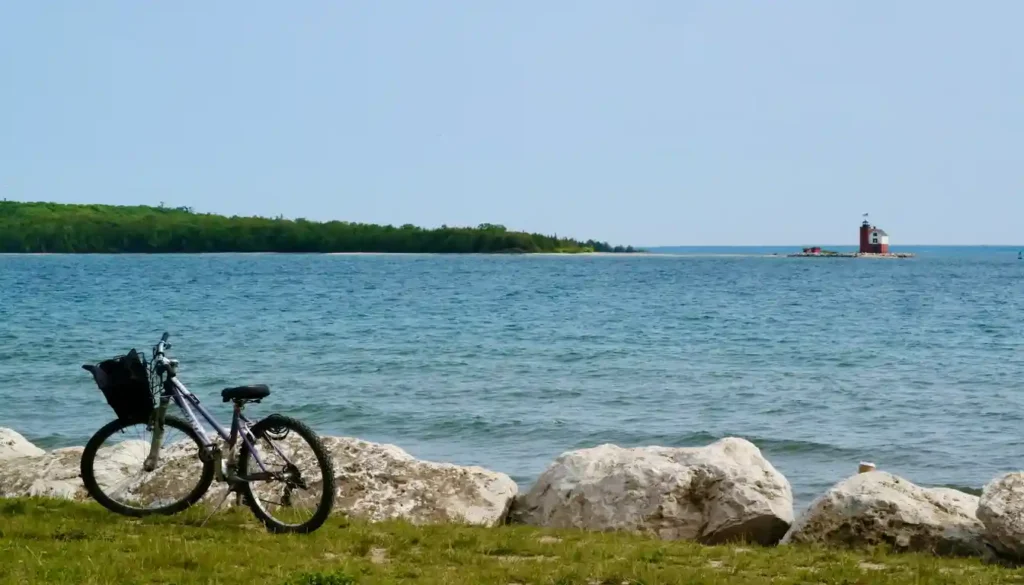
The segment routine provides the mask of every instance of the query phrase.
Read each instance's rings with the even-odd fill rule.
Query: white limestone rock
[[[515,521],[538,526],[606,531],[619,530],[647,533],[666,539],[683,539],[714,543],[736,540],[745,540],[768,545],[778,542],[793,520],[792,494],[789,482],[763,456],[755,445],[740,438],[725,438],[705,447],[691,448],[647,447],[624,448],[608,444],[563,454],[551,464],[528,493],[516,503]]]
[[[337,480],[337,495],[334,511],[373,521],[401,519],[415,523],[454,522],[490,526],[504,523],[518,487],[507,475],[480,468],[418,460],[396,446],[372,443],[352,438],[321,437],[333,459]],[[147,505],[170,495],[179,496],[195,484],[202,470],[194,443],[186,441],[169,445],[162,450],[159,467],[151,474],[140,471],[149,446],[143,441],[128,440],[104,449],[97,457],[96,479],[103,486],[118,486],[117,501]],[[46,496],[80,500],[88,499],[80,477],[81,447],[72,447],[34,455],[0,460],[0,497]],[[225,491],[224,485],[215,483],[203,501],[217,504]],[[302,454],[312,457],[312,452],[307,449],[295,457],[295,462],[304,470],[314,469]],[[306,477],[315,486],[320,478]],[[227,505],[233,504],[235,499],[229,498]]]
[[[518,488],[509,476],[479,467],[430,462],[416,459],[403,450],[393,445],[372,443],[348,437],[324,437],[324,444],[333,457],[338,487],[335,508],[353,516],[375,521],[401,519],[416,523],[455,522],[491,526],[504,523]]]
[[[0,427],[0,460],[11,459],[17,457],[25,457],[38,456],[44,454],[44,450],[37,447],[23,437],[22,435],[11,429]]]
[[[81,500],[87,497],[79,475],[79,464],[83,447],[69,447],[48,452],[38,456],[11,458],[0,461],[0,498],[36,496]]]
[[[1018,561],[1024,560],[1024,472],[1013,472],[998,478],[986,485],[980,498],[977,515],[984,526],[986,540],[999,554]]]
[[[948,488],[924,488],[886,472],[874,471],[855,475],[837,484],[815,500],[784,537],[782,543],[813,543],[825,545],[868,546],[887,544],[900,551],[926,552],[940,555],[989,556],[989,551],[982,539],[984,528],[977,517],[978,497]]]

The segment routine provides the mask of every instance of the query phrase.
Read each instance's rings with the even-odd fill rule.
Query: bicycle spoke
[[[140,470],[136,475],[130,476],[124,480],[117,484],[109,491],[108,495],[112,497],[120,493],[120,489],[129,485],[135,480],[140,479],[143,475],[144,471]]]
[[[266,470],[274,479],[250,482],[250,489],[256,505],[267,515],[285,526],[300,526],[312,519],[319,507],[323,494],[323,484],[318,463],[311,446],[298,434],[288,433],[284,436],[275,439],[265,435],[260,437],[254,444],[256,451]],[[246,473],[256,474],[263,471],[251,453],[245,464]],[[305,490],[299,485],[306,485]]]
[[[134,510],[147,510],[161,508],[182,500],[191,493],[203,474],[203,464],[198,458],[198,445],[184,432],[175,428],[165,427],[159,457],[155,468],[151,471],[145,470],[145,463],[149,456],[152,445],[152,430],[143,422],[115,431],[97,450],[92,466],[97,486],[106,497],[116,504]]]

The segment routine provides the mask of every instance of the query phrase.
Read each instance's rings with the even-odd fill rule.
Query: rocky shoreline
[[[848,547],[887,545],[895,550],[1024,562],[1024,472],[1007,474],[988,483],[980,497],[949,488],[925,488],[883,471],[864,471],[838,482],[795,518],[790,483],[751,442],[738,438],[726,438],[703,447],[685,448],[652,447],[624,448],[609,444],[564,453],[554,460],[525,494],[507,474],[481,468],[418,460],[398,447],[343,437],[323,437],[340,479],[335,512],[373,522],[400,518],[415,524],[454,522],[493,527],[507,523],[598,531],[628,531],[668,540],[689,540],[710,544],[743,541],[769,546],[802,543]],[[89,499],[78,476],[82,446],[43,451],[12,430],[0,427],[0,497],[50,497],[78,500]],[[216,488],[206,498],[218,498]],[[170,462],[166,468],[185,469]]]
[[[821,253],[800,252],[786,255],[792,258],[867,258],[890,259],[907,259],[916,257],[913,253],[864,253],[856,252],[848,253],[826,252]]]

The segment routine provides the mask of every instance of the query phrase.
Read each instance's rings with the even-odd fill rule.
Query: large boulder
[[[0,427],[0,460],[10,459],[15,457],[36,456],[42,455],[44,451],[34,445],[17,432],[10,429]]]
[[[333,459],[337,478],[337,496],[334,510],[371,521],[402,519],[413,523],[458,522],[489,526],[504,523],[518,487],[507,475],[480,468],[418,460],[396,446],[371,443],[351,438],[321,437]],[[140,464],[148,450],[147,443],[136,440],[127,440],[110,447],[96,459],[104,464],[95,470],[100,485],[119,487],[118,501],[133,501],[145,506],[168,494],[180,495],[189,487],[201,471],[194,444],[187,442],[168,445],[161,453],[160,467],[152,473],[140,473]],[[88,498],[79,476],[82,447],[71,447],[36,455],[0,460],[0,497],[45,496],[79,500]],[[224,484],[215,484],[204,500],[215,505],[220,503],[226,489]],[[299,455],[295,462],[303,469],[311,469]],[[224,505],[235,504],[234,498],[229,498]]]
[[[188,452],[182,449],[184,444],[169,444],[162,452],[160,467],[152,473],[143,473],[141,463],[148,452],[148,445],[145,441],[129,439],[103,449],[97,457],[97,466],[93,469],[100,486],[117,489],[117,494],[110,494],[118,502],[134,502],[141,506],[151,505],[159,499],[182,494],[182,486],[168,487],[170,482],[190,482],[186,487],[193,485],[203,466],[195,456],[196,450],[193,444]],[[89,498],[81,479],[80,470],[83,447],[67,447],[36,455],[0,461],[0,497],[15,497],[32,496],[84,500]]]
[[[982,538],[984,528],[977,518],[978,497],[950,488],[924,488],[886,472],[873,471],[856,475],[838,483],[814,501],[783,538],[783,543],[815,543],[828,545],[869,546],[888,544],[896,550],[926,552],[943,555],[988,556],[989,552]]]
[[[70,447],[47,452],[41,455],[0,460],[0,497],[21,497],[28,496],[51,497],[80,500],[87,496],[78,473],[83,447]]]
[[[704,447],[692,448],[645,447],[624,448],[608,444],[563,454],[551,464],[528,493],[515,504],[514,521],[540,526],[604,531],[619,530],[647,533],[665,539],[685,539],[711,543],[738,540],[774,545],[783,535],[794,518],[790,483],[762,455],[757,447],[744,439],[726,438]]]
[[[1000,554],[1019,561],[1024,560],[1024,471],[1007,474],[990,482],[984,489],[980,498],[977,514],[985,529],[985,539]]]
[[[149,453],[150,445],[147,441],[130,439],[102,449],[97,455],[94,471],[98,483],[106,492],[107,488],[116,489],[117,493],[105,492],[116,501],[124,503],[130,502],[141,507],[155,507],[163,500],[168,503],[178,500],[195,487],[203,471],[203,464],[198,457],[199,448],[193,441],[186,439],[172,442],[162,447],[158,467],[152,472],[144,472],[142,465]],[[209,490],[208,497],[218,493],[223,494],[226,490],[226,484],[214,484],[214,489]]]
[[[396,446],[372,443],[352,438],[324,437],[324,444],[333,456],[338,487],[337,508],[353,516],[375,521],[400,518],[414,523],[458,522],[489,526],[503,523],[519,488],[509,476],[479,467],[468,467],[418,460]]]

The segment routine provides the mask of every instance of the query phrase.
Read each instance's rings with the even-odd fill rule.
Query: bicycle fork
[[[158,464],[160,451],[162,446],[164,431],[164,418],[169,402],[168,398],[162,397],[156,412],[153,427],[153,435],[150,446],[149,453],[146,458],[143,465],[144,470],[148,472],[154,471]]]

